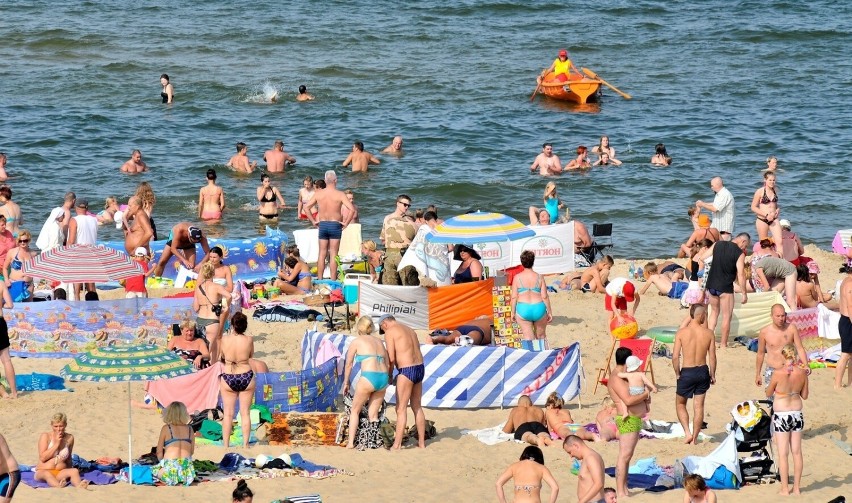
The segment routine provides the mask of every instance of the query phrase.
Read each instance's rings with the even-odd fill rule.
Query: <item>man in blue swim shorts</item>
[[[385,342],[389,357],[389,365],[391,369],[395,367],[400,371],[395,381],[396,387],[396,403],[397,423],[394,440],[393,449],[400,449],[406,431],[407,409],[410,403],[415,419],[415,423],[418,435],[418,444],[419,448],[425,448],[425,436],[426,424],[425,415],[421,405],[423,382],[425,375],[424,361],[416,331],[396,320],[392,315],[384,314],[379,317],[378,326],[381,334],[385,335]]]
[[[315,218],[309,211],[307,217],[318,227],[318,244],[317,275],[318,279],[323,279],[326,267],[328,267],[331,279],[337,279],[337,273],[335,265],[335,258],[338,254],[343,229],[348,225],[355,214],[354,207],[344,192],[337,189],[337,176],[334,170],[328,170],[325,174],[326,189],[315,190],[314,196],[303,205],[309,208],[316,204],[319,210]],[[342,206],[348,209],[346,220],[342,214]]]

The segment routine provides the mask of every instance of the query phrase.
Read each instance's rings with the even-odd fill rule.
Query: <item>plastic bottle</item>
[[[634,261],[631,261],[629,265],[628,276],[631,280],[635,278],[635,266]]]

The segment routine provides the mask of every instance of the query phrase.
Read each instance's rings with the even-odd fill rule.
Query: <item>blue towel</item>
[[[673,489],[673,487],[658,485],[657,482],[660,476],[628,473],[627,482],[628,488],[640,488],[650,492],[661,492]],[[615,467],[610,467],[605,469],[606,474],[611,477],[615,477]]]
[[[303,469],[309,472],[328,470],[334,469],[334,467],[327,465],[319,465],[303,459],[301,455],[297,453],[293,453],[289,455],[291,460],[291,465],[295,468]]]
[[[66,390],[63,377],[49,374],[31,373],[33,374],[22,374],[16,375],[15,383],[18,391],[30,391],[53,390]]]

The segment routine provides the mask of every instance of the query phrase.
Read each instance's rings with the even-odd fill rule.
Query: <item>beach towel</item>
[[[63,377],[49,374],[32,373],[30,374],[17,374],[15,380],[16,386],[18,391],[31,391],[54,390],[66,390]]]
[[[493,427],[476,430],[462,430],[461,433],[474,436],[481,442],[487,445],[496,445],[504,442],[513,440],[514,436],[510,433],[505,433],[502,431],[505,423]]]
[[[665,439],[685,438],[685,434],[682,425],[678,422],[671,422],[659,420],[647,420],[643,425],[643,429],[640,431],[642,438]],[[709,438],[703,433],[699,433],[698,440],[704,440]]]
[[[689,456],[680,460],[686,473],[700,475],[707,480],[711,479],[719,466],[723,466],[735,475],[738,481],[742,481],[742,477],[740,469],[735,437],[734,433],[730,433],[726,438],[715,450],[705,457],[695,456]]]
[[[209,367],[188,375],[167,379],[152,381],[148,383],[148,393],[165,408],[174,401],[184,402],[189,413],[216,408],[219,397],[219,376],[223,370],[222,364],[217,362]]]
[[[271,503],[282,503],[286,501],[293,503],[322,503],[321,495],[317,494],[309,494],[311,495],[295,496],[288,496],[279,500],[275,500]]]
[[[818,336],[828,339],[838,339],[840,338],[838,325],[840,317],[840,313],[829,309],[823,304],[821,303],[817,305],[818,311]]]
[[[264,304],[256,308],[252,318],[265,322],[294,322],[307,319],[311,316],[315,318],[322,314],[318,311],[303,305],[303,309],[293,305],[289,305],[273,304],[275,305]]]
[[[674,478],[666,475],[650,475],[631,473],[628,470],[627,483],[627,488],[638,488],[650,492],[662,492],[675,488]],[[604,472],[611,477],[615,477],[615,467],[607,467]]]
[[[64,241],[64,237],[60,226],[57,221],[60,217],[64,216],[64,210],[61,206],[53,209],[43,225],[35,244],[43,252],[61,245]]]
[[[94,470],[81,475],[81,479],[89,481],[91,485],[109,485],[117,482],[116,477],[98,470]],[[50,486],[44,482],[35,480],[35,472],[21,470],[21,481],[27,485],[34,488],[49,488]],[[65,487],[71,487],[70,485]]]

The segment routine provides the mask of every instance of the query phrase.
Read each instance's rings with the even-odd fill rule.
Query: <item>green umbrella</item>
[[[78,356],[61,370],[60,374],[67,379],[73,381],[108,382],[128,382],[128,409],[129,423],[128,436],[129,478],[132,485],[132,418],[130,394],[130,381],[147,381],[177,377],[195,372],[190,363],[172,352],[152,345],[119,347],[102,347]]]

